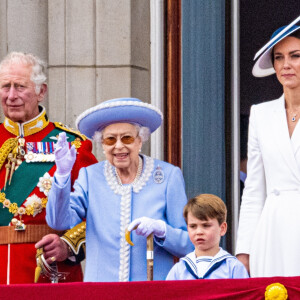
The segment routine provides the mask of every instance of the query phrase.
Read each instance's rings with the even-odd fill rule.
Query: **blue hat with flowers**
[[[150,104],[142,102],[140,99],[134,98],[119,98],[115,99],[109,100],[88,109],[78,116],[76,120],[76,126],[78,130],[89,138],[92,138],[95,132],[103,130],[107,126],[114,123],[135,123],[149,128],[151,133],[155,131],[161,125],[163,118],[162,112],[157,108]]]
[[[296,26],[296,25],[291,26],[287,25],[279,28],[272,35],[270,41],[255,55],[257,56],[265,47],[265,51],[263,53],[256,62],[253,68],[252,73],[255,77],[263,77],[268,76],[275,73],[275,71],[273,67],[272,58],[272,50],[275,45],[280,41],[294,32],[300,28],[300,26]]]

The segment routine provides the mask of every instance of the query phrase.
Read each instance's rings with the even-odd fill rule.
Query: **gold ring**
[[[53,256],[49,259],[53,262],[57,261],[55,260],[57,259]]]

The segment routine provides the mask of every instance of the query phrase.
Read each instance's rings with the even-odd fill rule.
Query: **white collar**
[[[140,177],[134,184],[122,185],[119,184],[116,175],[116,171],[115,167],[111,165],[107,160],[105,163],[104,169],[104,173],[107,182],[115,194],[123,195],[127,193],[131,188],[132,187],[134,192],[137,193],[143,188],[149,179],[150,176],[154,168],[154,159],[145,155],[143,155],[144,164],[143,167],[142,173]]]
[[[180,259],[186,262],[190,267],[194,273],[198,278],[198,273],[197,264],[200,260],[201,261],[202,256],[198,257],[196,257],[195,251],[194,251]],[[209,265],[207,270],[208,270],[215,264],[219,262],[224,260],[229,257],[234,257],[226,251],[224,250],[220,247],[220,249],[218,253],[213,257]],[[204,277],[205,273],[203,276]]]

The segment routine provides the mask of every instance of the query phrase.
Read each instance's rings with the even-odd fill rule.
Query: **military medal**
[[[27,142],[26,144],[26,148],[27,152],[34,152],[34,143],[32,142]]]
[[[11,152],[8,154],[7,159],[8,161],[5,166],[6,171],[5,176],[4,190],[6,189],[7,181],[10,186],[10,184],[14,173],[21,164],[24,157],[26,163],[39,162],[55,162],[54,149],[54,142],[26,142],[25,144],[25,139],[22,137],[18,137],[14,145]]]
[[[18,139],[18,145],[19,143],[18,150],[18,154],[22,156],[23,158],[25,154],[24,145],[25,147],[25,139],[22,137]]]
[[[28,142],[26,143],[26,147],[27,153],[26,151],[25,157],[26,163],[39,162],[53,162],[55,161],[54,150],[54,143],[52,142]]]
[[[28,152],[25,156],[26,163],[29,163],[34,160],[34,153],[32,152]]]

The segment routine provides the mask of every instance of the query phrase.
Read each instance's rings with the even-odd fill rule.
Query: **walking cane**
[[[153,281],[153,261],[154,257],[153,244],[153,233],[147,237],[147,250],[146,254],[147,262],[147,281]],[[133,242],[131,241],[130,234],[131,232],[126,229],[125,234],[125,239],[129,245],[134,246]],[[135,230],[137,226],[133,229],[134,230]]]
[[[154,256],[153,245],[153,233],[147,237],[147,281],[153,281],[153,260]]]

